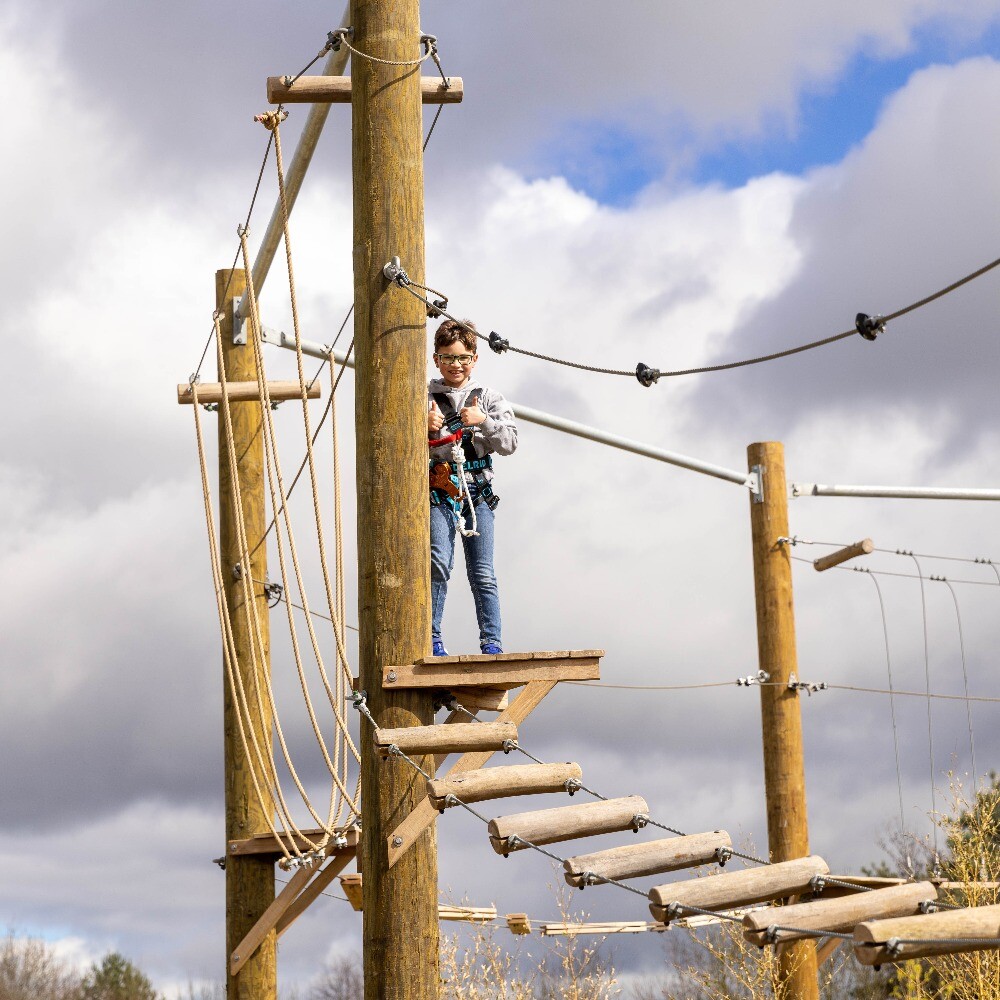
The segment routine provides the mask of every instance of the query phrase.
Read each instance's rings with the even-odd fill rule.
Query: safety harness
[[[431,448],[452,442],[452,461],[430,460],[430,501],[433,506],[445,505],[450,508],[463,534],[476,534],[475,504],[481,500],[493,511],[501,500],[493,491],[485,472],[492,469],[491,455],[477,456],[473,442],[473,429],[462,425],[461,416],[446,393],[432,393],[431,397],[442,413],[447,434],[428,443]],[[466,406],[477,405],[482,388],[476,387],[471,390],[465,402]],[[465,529],[463,510],[467,506],[472,519],[472,531]]]

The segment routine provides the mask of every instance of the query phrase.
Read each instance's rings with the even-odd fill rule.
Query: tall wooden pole
[[[263,681],[253,676],[252,627],[241,581],[232,571],[241,561],[237,531],[237,517],[242,515],[251,549],[262,536],[266,528],[264,492],[263,444],[259,401],[231,403],[232,428],[243,509],[238,515],[233,506],[233,491],[223,418],[219,413],[220,554],[239,669],[247,692]],[[274,859],[232,855],[227,852],[226,873],[226,939],[227,999],[232,1000],[275,1000],[277,992],[275,937],[273,930],[237,975],[230,975],[230,955],[274,899]],[[238,717],[228,678],[224,676],[224,730],[225,820],[227,844],[271,829],[257,798],[238,727]],[[233,300],[246,292],[245,272],[221,270],[216,273],[216,304],[223,313],[221,336],[226,378],[230,381],[257,381],[252,344],[233,345]],[[253,585],[267,655],[260,669],[269,670],[268,603],[260,585]],[[254,580],[266,580],[266,546],[261,546],[252,558],[250,567],[240,566]],[[254,728],[261,745],[266,745],[271,729],[271,717],[258,718],[254,712]]]
[[[432,704],[427,694],[382,691],[382,667],[409,663],[429,653],[430,633],[426,413],[426,316],[424,304],[383,277],[383,266],[396,255],[413,281],[424,282],[422,115],[419,66],[389,66],[354,55],[352,59],[356,401],[360,658],[360,681],[379,726],[393,727],[432,723]],[[402,760],[380,761],[372,751],[372,732],[363,722],[362,751],[365,1000],[436,1000],[439,991],[436,839],[432,826],[392,868],[388,867],[387,836],[424,796],[424,780]],[[415,60],[421,54],[418,0],[352,0],[353,47],[363,53],[389,60]],[[420,765],[433,774],[434,757],[424,757]]]
[[[792,581],[789,545],[778,545],[777,539],[789,535],[783,444],[779,442],[752,443],[748,448],[748,465],[760,478],[760,494],[751,496],[751,517],[759,660],[760,669],[768,673],[773,686],[761,686],[761,704],[765,785],[770,860],[777,862],[808,856],[809,850],[799,694],[786,686],[791,675],[797,671]],[[806,941],[783,947],[779,952],[779,995],[787,1000],[818,1000],[817,966],[814,942]]]

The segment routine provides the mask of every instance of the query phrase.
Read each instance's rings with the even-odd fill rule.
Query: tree
[[[95,964],[84,978],[81,989],[81,1000],[161,1000],[160,996],[154,989],[149,979],[131,962],[120,953],[112,952],[104,957],[99,965]]]
[[[364,1000],[364,986],[361,962],[357,956],[344,956],[326,966],[318,981],[313,984],[309,993],[309,1000]]]
[[[9,931],[0,942],[0,999],[5,1000],[77,1000],[79,993],[79,978],[53,950],[45,941],[29,938],[17,938],[13,931]]]

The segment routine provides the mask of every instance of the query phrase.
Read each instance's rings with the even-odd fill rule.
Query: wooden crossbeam
[[[633,922],[559,922],[545,923],[541,925],[541,935],[546,936],[575,936],[581,934],[590,934],[607,935],[631,933],[662,932],[668,928],[662,924],[637,921]]]
[[[483,686],[510,690],[532,681],[580,681],[600,679],[599,662],[605,650],[579,650],[575,651],[555,651],[428,657],[409,665],[385,667],[383,671],[383,689],[476,687]]]
[[[824,571],[856,557],[869,554],[874,551],[873,539],[867,538],[850,545],[813,561],[814,569],[820,572]]]
[[[868,965],[880,965],[917,958],[984,950],[997,950],[997,941],[1000,937],[1000,905],[991,905],[943,912],[860,923],[854,929],[854,953],[859,962]],[[918,944],[906,944],[907,939],[920,941]]]
[[[438,814],[426,796],[393,831],[387,838],[387,849],[390,869],[426,829],[433,823]],[[528,683],[505,710],[497,717],[496,722],[522,723],[556,685],[557,680],[536,680]],[[486,764],[495,751],[478,751],[463,754],[443,776],[449,776],[459,772],[477,769]]]
[[[267,101],[272,104],[317,103],[350,104],[352,95],[352,78],[348,76],[300,76],[292,82],[286,82],[286,77],[267,77]],[[447,86],[441,77],[421,77],[421,99],[423,104],[444,104],[461,103],[464,98],[464,83],[462,77],[449,77]]]
[[[281,855],[285,853],[273,834],[269,833],[261,833],[245,839],[229,841],[228,845],[228,855]],[[324,832],[321,828],[302,830],[299,835],[282,836],[281,841],[285,844],[289,851],[296,850],[301,853],[306,853],[312,850],[312,845],[323,838]],[[359,841],[359,832],[355,826],[341,831],[337,831],[337,835],[346,838],[346,845],[342,848],[328,845],[327,854],[338,854],[348,851],[354,852]]]
[[[362,873],[353,873],[340,878],[341,886],[348,900],[355,911],[361,912],[363,908]]]
[[[273,402],[295,399],[301,399],[302,391],[299,381],[269,381],[267,385],[270,398]],[[259,384],[255,381],[235,381],[226,383],[230,402],[260,400]],[[222,383],[199,383],[198,388],[198,402],[202,404],[223,402]],[[177,403],[182,404],[193,404],[194,394],[189,383],[177,384]],[[321,398],[321,388],[317,380],[307,387],[307,398],[312,399]]]
[[[438,911],[439,920],[446,921],[458,921],[474,923],[488,923],[497,918],[497,911],[495,907],[481,907],[459,906],[447,904],[439,904]]]
[[[496,689],[485,687],[455,687],[450,690],[462,707],[470,711],[501,711],[507,708],[509,703],[509,690],[501,688]]]
[[[531,922],[526,913],[512,913],[506,915],[505,919],[507,924],[508,929],[512,934],[519,935],[523,935],[530,934],[532,929]]]

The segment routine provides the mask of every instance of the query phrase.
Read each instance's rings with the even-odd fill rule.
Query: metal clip
[[[739,677],[736,682],[737,686],[745,686],[747,687],[764,683],[770,680],[770,674],[763,670],[759,670],[756,675],[752,674],[745,677]]]
[[[858,333],[865,339],[869,341],[874,341],[880,332],[884,332],[885,326],[885,322],[880,315],[872,316],[859,312],[856,316],[855,326]]]
[[[386,279],[397,284],[402,287],[410,284],[410,279],[401,265],[400,257],[393,257],[390,261],[385,264],[383,268],[383,273]]]
[[[640,384],[646,387],[650,387],[658,381],[661,376],[661,372],[639,361],[636,367],[635,375]]]

